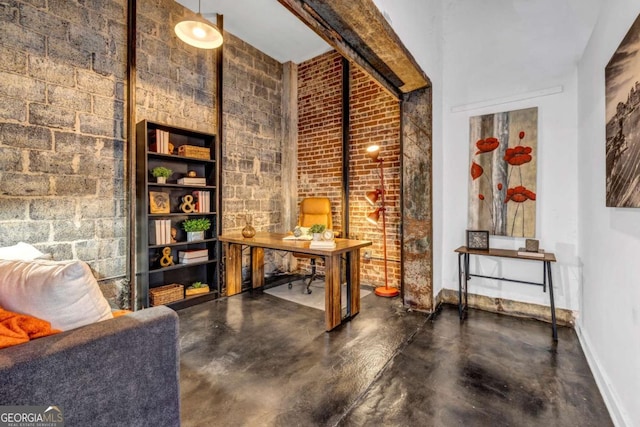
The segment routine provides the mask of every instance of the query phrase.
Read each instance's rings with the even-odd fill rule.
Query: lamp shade
[[[206,49],[214,49],[222,45],[223,41],[223,37],[218,28],[204,19],[201,14],[198,14],[194,20],[187,20],[179,22],[175,27],[174,30],[178,38],[179,38],[186,43],[197,48]]]
[[[377,225],[380,215],[380,214],[383,209],[382,208],[378,208],[373,211],[368,213],[366,217],[367,221],[375,225]]]
[[[378,157],[379,156],[380,146],[376,145],[372,145],[366,148],[366,156],[370,158],[375,161]]]
[[[378,200],[380,195],[381,195],[381,191],[379,190],[373,190],[375,191],[370,191],[365,194],[365,198],[367,201],[371,206],[375,206],[375,205]]]

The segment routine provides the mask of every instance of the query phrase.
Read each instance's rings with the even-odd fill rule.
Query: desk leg
[[[264,249],[259,247],[250,247],[251,259],[251,271],[252,287],[253,289],[263,287],[265,282],[264,265]]]
[[[330,331],[341,323],[341,291],[340,268],[341,256],[338,255],[325,257],[325,316],[326,330]]]
[[[226,286],[227,296],[235,295],[241,292],[242,288],[242,246],[237,244],[224,243],[226,256],[225,271]]]
[[[359,267],[360,263],[360,249],[356,249],[346,254],[346,262],[348,266],[347,271],[347,288],[348,306],[349,310],[347,314],[348,317],[352,317],[358,314],[360,309],[360,271]]]
[[[548,277],[548,281],[550,298],[551,310],[552,320],[553,340],[558,342],[557,333],[556,316],[553,290],[553,286],[551,266],[550,262],[546,261],[544,263],[546,266],[546,270]]]
[[[459,317],[461,321],[463,318],[462,294],[462,258],[463,254],[459,252],[458,257],[458,280],[459,284],[458,295],[458,299]],[[466,276],[466,271],[465,274]]]

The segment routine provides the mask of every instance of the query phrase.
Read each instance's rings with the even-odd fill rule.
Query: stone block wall
[[[137,27],[137,47],[136,122],[146,119],[174,126],[205,132],[216,133],[215,94],[215,50],[203,50],[188,45],[176,37],[173,27],[183,19],[196,15],[173,0],[138,0]]]
[[[72,2],[63,0],[33,1],[12,0],[0,3],[0,139],[0,246],[12,245],[20,241],[28,242],[57,259],[77,258],[88,262],[98,278],[118,277],[126,273],[126,202],[124,190],[125,111],[126,35],[126,0],[116,0],[105,2]],[[114,297],[115,288],[105,289],[107,295]]]
[[[223,215],[223,232],[240,231],[245,225],[245,214],[253,216],[253,226],[257,231],[283,232],[282,153],[282,115],[281,108],[283,68],[282,64],[227,32],[224,45],[223,92],[223,181],[222,186],[224,210]],[[265,271],[269,273],[282,267],[282,258],[270,251],[265,252]]]
[[[355,66],[351,66],[350,76],[350,184],[349,217],[350,237],[373,241],[373,246],[364,250],[371,251],[371,260],[362,260],[361,279],[363,283],[377,286],[384,285],[384,273],[382,228],[370,224],[365,218],[366,213],[372,210],[364,198],[364,194],[379,187],[379,169],[375,163],[365,156],[366,147],[374,143],[381,145],[381,155],[385,160],[385,195],[387,222],[387,253],[389,286],[399,286],[400,282],[400,104],[375,81]],[[334,228],[338,231],[342,229],[340,214],[342,207],[341,195],[342,177],[342,73],[341,56],[333,51],[301,63],[298,69],[298,108],[299,120],[298,133],[299,147],[298,151],[299,201],[304,197],[316,195],[329,197],[332,202]]]
[[[53,255],[54,259],[81,259],[89,263],[98,279],[117,278],[101,282],[106,295],[123,305],[128,303],[128,285],[126,281],[128,244],[127,227],[129,196],[125,180],[126,160],[126,127],[127,1],[75,2],[64,0],[9,1],[0,3],[0,174],[0,245],[5,246],[24,240]],[[229,99],[225,121],[224,181],[231,186],[224,193],[223,217],[226,229],[241,228],[244,211],[253,212],[256,228],[275,231],[281,227],[280,175],[281,171],[280,121],[282,65],[231,35],[226,33],[225,96]],[[137,5],[137,50],[136,121],[146,119],[207,132],[216,132],[215,86],[215,52],[196,49],[183,43],[174,35],[173,27],[182,17],[195,15],[172,0],[138,0]]]

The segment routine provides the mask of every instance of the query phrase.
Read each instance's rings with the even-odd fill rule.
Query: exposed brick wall
[[[335,231],[342,231],[341,220],[342,202],[341,195],[342,167],[342,58],[337,52],[332,51],[301,63],[298,68],[298,204],[303,198],[311,196],[327,197],[331,200],[333,227]]]
[[[365,193],[380,187],[379,165],[364,155],[369,145],[376,144],[381,147],[379,158],[383,159],[384,173],[388,284],[398,288],[400,281],[400,104],[377,83],[358,68],[353,65],[351,75],[350,116],[350,232],[352,237],[373,241],[373,246],[369,248],[373,253],[370,261],[363,260],[361,267],[361,279],[363,283],[371,283],[377,285],[384,285],[384,273],[382,227],[382,220],[377,227],[366,220],[366,214],[375,209],[370,206],[364,197]]]
[[[126,241],[124,177],[124,83],[126,67],[126,1],[94,2],[72,2],[61,0],[32,2],[16,1],[0,3],[0,144],[0,247],[22,241],[28,242],[57,259],[77,258],[87,261],[98,278],[123,275],[126,269]]]
[[[349,237],[370,240],[374,243],[370,249],[372,257],[369,261],[362,260],[361,279],[363,283],[377,286],[384,285],[384,275],[382,229],[367,222],[365,218],[366,213],[372,210],[364,198],[364,194],[379,187],[379,169],[375,163],[365,156],[366,147],[374,143],[381,145],[381,157],[385,159],[385,193],[387,228],[387,253],[389,286],[399,286],[400,280],[400,174],[400,103],[382,89],[376,82],[353,65],[350,74],[350,188]],[[341,230],[340,217],[341,208],[342,118],[342,75],[341,56],[336,52],[328,52],[299,65],[299,101],[298,108],[299,120],[298,149],[299,199],[313,195],[329,196],[332,201],[335,230]]]

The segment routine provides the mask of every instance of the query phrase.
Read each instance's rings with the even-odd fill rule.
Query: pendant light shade
[[[203,18],[200,12],[200,1],[199,3],[198,13],[195,19],[182,21],[175,25],[174,30],[178,38],[179,38],[184,42],[199,49],[214,49],[222,45],[223,41],[223,36],[217,27]]]

